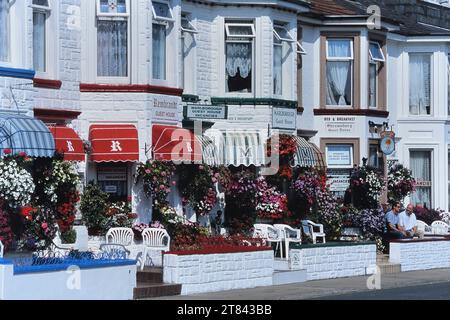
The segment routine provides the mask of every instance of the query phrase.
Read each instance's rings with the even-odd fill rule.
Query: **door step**
[[[141,299],[159,297],[168,296],[172,296],[181,295],[182,285],[172,284],[158,284],[142,283],[138,283],[137,288],[134,289],[134,300]]]
[[[142,271],[138,271],[137,274],[137,282],[140,283],[153,283],[162,284],[163,282],[163,269],[161,268],[147,268]]]

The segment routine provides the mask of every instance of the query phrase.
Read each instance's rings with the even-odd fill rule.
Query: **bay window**
[[[0,0],[0,44],[1,42],[0,49],[0,62],[10,62],[10,28],[9,9],[10,5],[8,0]]]
[[[431,54],[427,53],[409,53],[409,110],[411,115],[431,115]]]
[[[50,5],[48,0],[33,0],[33,62],[34,70],[38,72],[47,72],[47,57],[48,53],[47,38],[47,20],[51,13]]]
[[[378,97],[378,85],[379,79],[378,75],[380,70],[380,65],[386,61],[384,54],[379,43],[372,41],[369,44],[369,108],[377,108],[379,104]]]
[[[432,173],[431,160],[431,151],[410,151],[410,169],[412,170],[412,174],[416,181],[416,191],[411,195],[413,204],[417,205],[421,205],[428,208],[431,208],[432,190],[432,184],[431,177]]]
[[[334,38],[332,39],[327,39],[326,52],[326,104],[330,106],[352,106],[353,77],[353,39],[342,39]]]
[[[226,79],[226,92],[234,92],[251,93],[253,90],[253,83],[254,69],[253,65],[254,57],[254,47],[255,29],[253,23],[225,23],[226,35],[225,53],[226,57],[225,73]]]
[[[168,2],[160,2],[152,1],[152,9],[154,22],[152,25],[152,73],[153,79],[162,80],[166,80],[167,58],[167,26],[174,21],[172,10]]]
[[[195,83],[193,68],[186,67],[195,62],[190,59],[192,50],[195,45],[195,34],[199,32],[197,30],[190,20],[190,16],[186,13],[182,13],[181,18],[181,52],[182,56],[181,73],[181,77],[183,84],[183,88],[185,92],[190,93],[194,93],[194,81]]]
[[[128,29],[129,25],[128,21],[129,15],[129,0],[97,0],[97,75],[100,77],[128,77],[129,62],[128,64],[129,55],[128,51],[129,43]]]

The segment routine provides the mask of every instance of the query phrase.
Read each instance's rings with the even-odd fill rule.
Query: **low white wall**
[[[369,273],[368,268],[373,269],[376,265],[376,244],[368,244],[364,245],[350,245],[328,246],[320,245],[310,246],[300,249],[290,249],[291,269],[303,269],[307,270],[307,280],[331,279],[334,278],[360,276],[365,275]]]
[[[13,264],[0,265],[0,300],[129,300],[133,299],[133,292],[136,285],[136,265],[130,265],[88,269],[82,269],[78,271],[70,271],[66,270],[37,273],[30,273],[15,275],[13,273]]]
[[[450,268],[450,240],[442,241],[437,241],[423,240],[425,241],[393,242],[390,243],[390,249],[389,262],[401,265],[401,271],[426,270],[440,268]]]
[[[168,254],[164,255],[164,283],[182,284],[182,295],[238,289],[253,288],[263,286],[270,286],[273,284],[274,260],[274,254],[272,250],[267,251],[262,251],[238,253],[215,254],[193,255],[180,255]]]

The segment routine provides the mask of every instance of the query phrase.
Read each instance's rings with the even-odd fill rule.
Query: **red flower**
[[[22,216],[28,219],[31,218],[31,213],[32,213],[34,209],[31,207],[23,207],[20,212]]]
[[[4,149],[4,151],[3,151],[5,155],[9,155],[12,154],[12,149],[6,148],[8,149]]]
[[[25,152],[20,152],[18,155],[23,158],[26,158],[27,157],[27,153]]]

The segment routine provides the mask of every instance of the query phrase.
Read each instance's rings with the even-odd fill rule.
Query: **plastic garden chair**
[[[280,256],[283,257],[283,248],[282,243],[284,239],[283,238],[282,232],[273,226],[272,225],[264,224],[254,224],[254,232],[253,237],[256,238],[261,238],[263,239],[270,244],[274,243],[278,244],[276,246],[275,252],[276,251],[280,248]]]
[[[316,244],[318,238],[322,238],[322,243],[326,243],[326,235],[324,232],[324,228],[322,224],[318,224],[313,222],[309,220],[303,220],[302,223],[303,230],[307,236],[308,235],[312,240],[314,245],[315,244]],[[315,232],[315,227],[316,229],[318,228],[320,230],[316,231]]]
[[[4,246],[2,242],[0,240],[0,258],[3,258],[4,250]]]
[[[302,241],[301,236],[301,231],[302,230],[293,228],[288,225],[284,224],[275,224],[274,227],[281,231],[284,239],[285,244],[286,260],[289,260],[289,245],[291,242],[296,243],[300,243],[300,245]]]
[[[157,228],[146,228],[142,233],[144,250],[143,251],[143,262],[141,265],[141,270],[143,270],[149,254],[151,250],[158,251],[161,253],[165,251],[170,251],[170,243],[171,239],[168,233],[165,229]],[[153,265],[153,262],[150,264]]]
[[[130,228],[112,228],[110,229],[109,229],[106,235],[106,243],[120,244],[126,247],[131,245],[133,244],[134,234],[133,230]]]
[[[431,225],[432,231],[434,235],[448,235],[449,233],[449,228],[448,224],[443,221],[434,221]]]
[[[417,220],[417,228],[418,230],[423,232],[425,236],[426,235],[434,235],[433,228],[424,222],[420,220]]]

